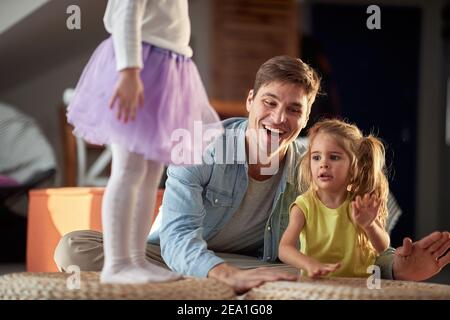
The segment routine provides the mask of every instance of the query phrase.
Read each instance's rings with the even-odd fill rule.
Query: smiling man
[[[188,167],[170,166],[161,212],[150,235],[147,250],[148,259],[186,275],[215,278],[233,287],[238,294],[244,292],[267,281],[284,280],[294,280],[298,277],[278,261],[278,247],[280,239],[289,221],[288,209],[298,195],[297,170],[300,159],[305,150],[296,138],[306,124],[321,81],[315,71],[299,59],[279,55],[265,62],[258,71],[253,89],[249,91],[246,106],[249,113],[249,118],[232,118],[224,121],[225,135],[211,145],[205,156],[205,164]],[[431,277],[450,261],[450,254],[443,255],[450,245],[449,233],[436,232],[413,244],[408,238],[397,251],[390,249],[379,257],[376,262],[385,278],[420,280]],[[64,236],[56,249],[55,260],[61,270],[72,264],[80,266],[81,270],[101,270],[103,260],[102,237],[100,233],[92,231],[77,231]]]

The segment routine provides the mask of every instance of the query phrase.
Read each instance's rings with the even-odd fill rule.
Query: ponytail
[[[388,213],[387,208],[387,202],[389,190],[388,179],[387,181],[385,162],[385,149],[383,144],[380,140],[371,135],[361,138],[357,155],[357,171],[352,186],[353,198],[367,194],[375,194],[377,198],[381,200],[379,214],[377,218],[383,227],[385,228]],[[370,248],[375,254],[375,250],[365,235],[362,231],[359,234],[360,243],[365,247]]]
[[[370,194],[375,192],[378,197],[382,197],[383,193],[379,191],[384,190],[384,179],[387,182],[385,171],[385,149],[382,142],[374,136],[370,135],[361,139],[357,153],[357,171],[355,175],[354,188],[353,192],[357,195],[364,195],[366,192]]]

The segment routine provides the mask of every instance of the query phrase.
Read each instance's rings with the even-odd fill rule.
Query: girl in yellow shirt
[[[387,213],[388,183],[385,172],[385,153],[383,143],[372,135],[364,136],[356,126],[337,120],[326,120],[316,123],[309,131],[309,147],[300,165],[299,172],[300,190],[301,194],[291,206],[289,225],[281,240],[279,250],[279,258],[284,262],[304,270],[311,277],[330,275],[348,277],[361,277],[368,276],[367,268],[374,263],[377,254],[381,253],[388,248],[390,240],[385,228]],[[300,236],[300,251],[297,249]]]

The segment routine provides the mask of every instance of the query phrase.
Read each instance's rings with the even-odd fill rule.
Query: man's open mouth
[[[267,134],[276,134],[280,136],[285,134],[287,132],[283,130],[269,125],[262,125],[264,129],[269,133]]]

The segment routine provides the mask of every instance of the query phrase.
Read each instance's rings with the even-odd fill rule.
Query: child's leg
[[[101,275],[101,281],[105,283],[137,283],[146,281],[144,276],[131,261],[130,255],[131,233],[130,233],[132,214],[135,209],[138,190],[142,183],[146,168],[146,161],[142,156],[129,152],[125,149],[116,145],[112,145],[112,171],[104,194],[102,208],[102,220],[104,236],[104,252],[105,256],[104,265]]]
[[[147,238],[150,231],[152,218],[155,206],[157,190],[163,171],[163,165],[158,162],[147,160],[147,169],[144,180],[139,189],[137,196],[137,202],[132,221],[131,250],[131,257],[134,264],[147,270],[147,278],[149,282],[161,282],[179,279],[180,275],[172,272],[146,261],[145,255],[147,243]]]

